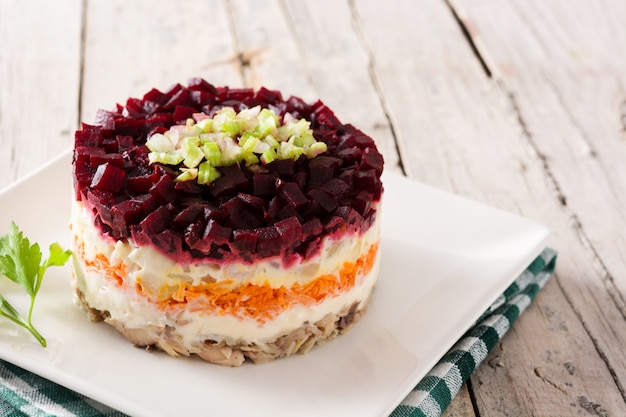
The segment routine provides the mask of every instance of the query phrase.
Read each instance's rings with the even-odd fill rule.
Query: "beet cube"
[[[143,96],[143,101],[148,101],[162,105],[169,99],[167,95],[158,90],[154,88],[153,88]]]
[[[119,168],[123,168],[124,164],[124,160],[121,154],[117,153],[100,153],[96,154],[92,154],[89,160],[90,168],[96,168],[100,165],[107,163],[107,162]]]
[[[323,215],[324,213],[319,203],[313,199],[309,199],[305,208],[298,213],[299,217],[303,222],[307,219],[317,218]]]
[[[173,95],[167,102],[163,107],[164,109],[168,110],[172,110],[179,106],[184,106],[193,107],[194,103],[190,95],[190,91],[186,88],[182,88]]]
[[[323,126],[331,128],[341,124],[339,120],[332,111],[327,106],[323,105],[315,111],[316,116],[315,118],[316,122]]]
[[[284,248],[288,248],[298,244],[302,241],[302,226],[297,217],[293,216],[281,221],[274,224],[278,232],[281,237],[281,246]]]
[[[207,92],[216,95],[217,91],[216,87],[199,77],[195,77],[188,80],[188,87],[190,90],[194,90]]]
[[[282,100],[282,96],[280,92],[275,90],[270,90],[262,86],[255,95],[255,99],[256,98],[263,102],[268,104],[277,102]]]
[[[142,125],[142,129],[141,131],[142,135],[147,136],[148,133],[153,131],[158,128],[163,127],[170,126],[173,122],[172,118],[172,114],[168,113],[159,113],[147,118]]]
[[[369,136],[350,125],[355,132],[355,139],[357,143],[357,147],[358,146],[364,149],[367,148],[376,146],[375,145],[373,139]]]
[[[180,105],[175,108],[173,115],[173,119],[174,123],[180,124],[181,122],[185,123],[187,119],[192,117],[194,113],[198,113],[197,108]]]
[[[182,192],[186,194],[201,194],[203,190],[203,186],[202,186],[195,181],[180,181],[175,183],[174,188],[177,192],[178,191]]]
[[[175,190],[175,184],[172,178],[168,175],[162,175],[154,185],[150,188],[149,193],[159,200],[163,202],[174,202],[179,200],[180,196],[179,192]]]
[[[126,182],[128,191],[132,193],[147,193],[151,188],[159,179],[159,175],[156,171],[152,171],[152,172],[146,175],[142,175],[127,177]]]
[[[349,184],[342,180],[337,178],[335,178],[318,187],[323,191],[332,196],[337,200],[338,200],[342,197],[348,192],[350,188]]]
[[[246,191],[246,187],[249,183],[248,179],[241,168],[236,165],[232,165],[234,166],[222,168],[222,173],[232,178],[235,184],[235,187],[240,191]]]
[[[192,90],[190,94],[192,100],[196,105],[199,109],[210,108],[216,103],[216,98],[215,94],[209,92]]]
[[[224,101],[232,100],[236,102],[240,102],[250,97],[254,97],[254,90],[250,88],[230,88],[225,91],[224,97]]]
[[[75,197],[79,201],[81,196],[80,191],[84,189],[91,184],[92,178],[92,173],[87,161],[75,161],[73,168],[73,185],[76,193]]]
[[[375,169],[368,169],[366,170],[360,170],[354,174],[353,180],[356,187],[367,189],[373,189],[377,187],[379,183],[379,178],[377,174]]]
[[[204,211],[205,205],[198,203],[194,203],[183,209],[175,216],[172,223],[180,227],[183,227],[190,224],[196,220]]]
[[[306,172],[304,171],[298,171],[293,177],[293,182],[297,184],[297,185],[301,190],[305,190],[307,185],[307,179],[308,177]]]
[[[341,158],[344,166],[351,166],[361,159],[363,152],[359,147],[354,146],[354,147],[345,148],[337,152],[337,156]]]
[[[140,220],[143,215],[141,203],[131,200],[127,200],[117,204],[111,208],[111,212],[112,220],[110,225],[115,236],[126,238],[130,236],[128,225],[136,223]]]
[[[267,213],[268,220],[277,218],[278,214],[284,205],[278,196],[275,196],[270,202],[268,206]]]
[[[112,154],[117,152],[117,142],[114,137],[108,138],[110,137],[105,137],[107,138],[103,138],[101,147],[102,146],[107,154]]]
[[[244,204],[255,211],[259,212],[262,214],[266,205],[266,201],[263,199],[254,195],[245,193],[239,193],[237,196]]]
[[[74,161],[86,162],[91,166],[90,162],[92,156],[99,156],[106,155],[106,152],[102,148],[83,146],[78,146],[74,148],[73,157]],[[91,167],[95,168],[97,165]]]
[[[109,192],[95,189],[88,190],[83,201],[91,211],[98,215],[104,224],[110,225],[112,221],[111,209],[111,205],[113,198],[113,194]]]
[[[222,176],[210,184],[211,188],[211,194],[215,197],[219,197],[225,195],[232,195],[235,191],[235,184],[232,178],[224,176]]]
[[[163,231],[167,229],[171,222],[172,217],[170,213],[168,205],[163,205],[158,208],[151,213],[142,220],[140,224],[141,227],[144,232],[149,235],[154,235]]]
[[[282,176],[288,176],[294,174],[295,162],[293,159],[284,159],[280,160],[276,160],[264,166],[271,172],[277,173]]]
[[[115,193],[119,192],[123,186],[123,182],[126,175],[125,171],[108,162],[101,165],[97,168],[90,185],[91,187],[99,190],[108,191]]]
[[[220,206],[220,209],[227,213],[228,213],[228,223],[229,223],[236,228],[245,229],[251,229],[257,227],[262,223],[263,215],[263,211],[251,210],[238,196],[232,198]]]
[[[215,207],[211,205],[208,205],[204,207],[204,218],[208,220],[209,219],[213,219],[221,223],[223,223],[228,217],[228,213]]]
[[[341,173],[339,174],[338,178],[344,181],[348,184],[349,188],[352,189],[354,185],[354,177],[355,173],[357,170],[356,166],[352,166],[352,167],[342,169]]]
[[[324,226],[324,230],[327,234],[328,233],[332,232],[338,229],[343,225],[345,224],[345,220],[341,217],[337,216],[333,216]]]
[[[114,120],[117,114],[109,111],[98,109],[96,113],[94,124],[103,128],[110,130],[114,129]]]
[[[122,152],[131,148],[135,145],[134,140],[132,136],[128,136],[118,135],[117,134],[116,139],[118,150],[118,152]]]
[[[255,229],[257,236],[257,251],[258,255],[262,257],[278,255],[281,251],[281,240],[282,238],[277,228],[273,226],[268,226],[270,227],[266,227]]]
[[[182,235],[176,232],[171,229],[166,229],[159,233],[150,237],[150,239],[154,246],[161,251],[167,254],[176,254],[182,252]]]
[[[278,212],[275,217],[275,220],[283,220],[289,218],[289,217],[298,216],[298,212],[293,206],[289,205],[284,205]]]
[[[267,196],[275,194],[275,181],[276,177],[272,174],[262,173],[255,173],[252,177],[252,182],[253,194],[259,196]]]
[[[184,240],[191,249],[198,250],[204,254],[208,254],[213,248],[211,242],[203,240],[203,236],[206,227],[203,221],[199,221],[188,224],[184,231]]]
[[[125,118],[121,117],[117,117],[114,122],[116,132],[121,135],[137,136],[141,134],[146,121],[141,120]]]
[[[329,213],[336,209],[337,205],[337,200],[325,192],[321,190],[317,189],[318,190],[311,190],[308,194],[313,200],[317,202],[324,212]]]
[[[135,146],[131,148],[122,152],[122,155],[126,162],[127,160],[127,165],[147,167],[151,165],[149,165],[148,157],[149,151],[147,147],[143,146]],[[154,169],[155,165],[151,168]],[[145,171],[145,173],[149,171]]]
[[[296,183],[292,182],[285,182],[280,189],[279,194],[280,197],[284,203],[296,209],[298,209],[306,204],[307,200],[301,190]]]
[[[298,112],[303,118],[306,115],[302,114],[307,112],[307,108],[309,107],[306,102],[299,97],[291,96],[287,101],[287,111],[293,115],[294,112]]]
[[[221,225],[217,221],[210,219],[207,223],[206,227],[204,231],[203,240],[220,245],[228,242],[232,233],[232,229]]]
[[[165,102],[169,101],[172,97],[180,91],[185,88],[179,83],[177,83],[173,85],[163,94],[166,96]]]
[[[302,240],[305,241],[309,240],[314,237],[319,236],[323,231],[323,226],[321,222],[318,218],[315,218],[303,224],[302,225]]]
[[[82,129],[75,132],[75,146],[93,147],[97,147],[102,144],[103,136],[101,130],[103,129],[99,126],[92,126],[82,123]]]
[[[239,255],[248,254],[254,254],[257,250],[257,241],[258,235],[254,231],[246,230],[235,230],[233,233],[233,241],[229,242],[230,247],[232,252]]]
[[[158,110],[159,104],[148,100],[142,100],[134,98],[129,98],[126,103],[125,107],[127,112],[130,117],[137,118],[142,118],[153,113]]]
[[[338,207],[334,214],[341,217],[345,219],[347,224],[352,225],[358,225],[362,223],[362,218],[360,214],[350,206],[342,206]]]
[[[338,144],[338,149],[341,150],[347,150],[351,149],[356,148],[358,149],[357,145],[357,141],[355,137],[352,133],[348,132],[349,133],[344,133],[340,138]]]
[[[371,206],[371,202],[373,198],[373,193],[365,190],[361,190],[356,196],[352,206],[364,217],[369,211]]]
[[[149,194],[142,194],[132,198],[132,201],[138,204],[143,213],[149,213],[155,210],[158,205],[153,196]]]
[[[231,166],[221,167],[220,171],[223,175],[215,183],[219,182],[220,179],[225,178],[231,181],[233,187],[240,191],[245,191],[245,186],[249,185],[248,184],[248,180],[241,168],[237,165],[233,165]]]
[[[375,149],[371,147],[367,147],[363,152],[361,160],[361,170],[374,169],[379,176],[381,175],[383,171],[384,161],[382,155]]]
[[[329,181],[335,176],[335,172],[341,165],[342,161],[338,158],[321,155],[309,161],[309,189],[316,188]]]

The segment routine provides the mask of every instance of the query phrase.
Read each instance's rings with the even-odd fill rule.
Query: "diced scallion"
[[[157,133],[148,138],[146,145],[149,150],[149,162],[176,166],[180,165],[176,181],[196,180],[200,184],[209,184],[221,176],[219,167],[243,163],[247,166],[259,164],[268,164],[277,159],[297,159],[303,155],[308,158],[313,158],[327,150],[326,144],[316,140],[310,127],[310,122],[305,119],[297,119],[287,112],[282,119],[270,109],[258,106],[237,112],[231,107],[225,107],[217,111],[213,118],[198,112],[184,124],[172,126],[166,133]]]

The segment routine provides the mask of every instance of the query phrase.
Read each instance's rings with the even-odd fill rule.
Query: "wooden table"
[[[585,1],[581,0],[319,0],[309,2],[282,0],[134,0],[0,0],[0,187],[8,186],[73,144],[73,133],[80,121],[92,122],[96,111],[156,87],[163,89],[197,75],[219,85],[275,88],[311,100],[322,98],[342,120],[351,122],[375,137],[386,158],[386,169],[544,223],[554,231],[548,244],[560,252],[556,275],[473,376],[445,414],[449,416],[507,416],[626,415],[626,403],[626,157],[626,2],[622,0]]]

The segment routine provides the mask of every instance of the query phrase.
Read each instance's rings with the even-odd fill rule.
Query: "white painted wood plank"
[[[360,28],[354,24],[353,12],[349,1],[319,0],[314,3],[306,2],[283,1],[291,23],[292,30],[300,45],[309,78],[319,96],[331,108],[342,121],[351,123],[372,136],[376,141],[380,151],[385,157],[386,169],[390,171],[401,172],[399,157],[390,122],[371,70],[373,60],[364,42]]]
[[[154,87],[164,91],[175,83],[185,84],[189,78],[199,76],[216,85],[227,85],[240,86],[242,82],[237,50],[231,31],[226,2],[222,0],[193,0],[182,2],[143,0],[129,2],[121,0],[89,0],[87,8],[87,22],[83,93],[82,120],[88,123],[92,121],[98,108],[111,109],[118,102],[123,104],[127,98],[140,96]]]
[[[584,394],[615,414],[625,407],[619,388],[613,383],[610,371],[596,350],[596,337],[604,337],[616,346],[624,346],[624,327],[618,310],[603,284],[603,275],[594,266],[594,256],[579,238],[578,231],[570,222],[568,209],[560,204],[553,182],[544,166],[553,162],[542,160],[536,152],[532,138],[520,122],[516,103],[500,85],[487,77],[445,4],[434,1],[420,3],[419,13],[410,2],[395,2],[394,7],[363,1],[356,1],[363,27],[376,59],[376,70],[391,111],[409,174],[414,177],[435,185],[538,220],[552,227],[555,232],[549,244],[562,251],[553,284],[545,289],[534,308],[552,309],[573,322],[568,331],[563,333],[535,315],[522,315],[514,331],[505,338],[504,345],[513,344],[520,362],[513,366],[496,367],[496,372],[472,385],[479,399],[480,415],[497,415],[505,409],[515,415],[548,415],[556,409],[566,413],[586,410],[577,398]],[[603,385],[587,384],[557,395],[546,389],[545,382],[532,370],[550,365],[545,354],[553,348],[555,341],[563,356],[575,366],[579,380],[606,381]],[[584,322],[580,322],[570,302],[575,304],[590,303],[603,306],[602,310],[591,308],[584,310]],[[570,381],[555,374],[555,383],[563,385]],[[583,328],[586,321],[592,321],[599,327]],[[407,55],[401,66],[396,57]],[[386,25],[393,25],[395,31],[385,31]],[[574,300],[566,299],[563,287]],[[515,401],[516,396],[524,396],[524,401]],[[610,352],[619,360],[620,352]],[[480,375],[488,366],[479,368]]]
[[[231,13],[238,46],[247,64],[243,67],[246,86],[257,89],[263,86],[270,89],[280,90],[286,98],[292,95],[298,96],[308,102],[318,99],[316,93],[308,77],[305,60],[291,31],[280,4],[277,0],[258,0],[253,2],[242,0],[229,0]]]
[[[31,0],[9,0],[0,2],[0,147],[0,189],[17,179],[31,173],[48,160],[72,145],[73,135],[77,120],[80,60],[81,2],[77,0],[65,0],[54,2]]]
[[[626,204],[626,146],[623,117],[626,100],[626,60],[623,53],[626,48],[626,5],[620,1],[585,2],[557,1],[501,2],[496,10],[489,1],[455,0],[458,9],[466,15],[491,61],[494,71],[515,97],[538,150],[549,161],[550,169],[566,201],[581,222],[585,235],[599,255],[611,278],[610,286],[620,294],[616,299],[626,316],[626,258],[622,249],[626,244],[626,234],[615,232],[626,230],[626,215],[622,209]]]
[[[594,339],[596,347],[606,359],[620,386],[622,398],[626,384],[626,357],[623,347],[626,343],[626,258],[624,254],[626,219],[622,208],[626,202],[626,170],[623,161],[626,156],[626,144],[624,140],[623,107],[626,97],[624,88],[626,31],[622,23],[626,17],[626,8],[623,2],[611,1],[596,2],[592,5],[585,2],[501,2],[495,10],[491,3],[473,0],[459,0],[454,2],[487,56],[494,73],[514,98],[527,130],[553,178],[575,231],[574,238],[586,245],[591,256],[583,266],[580,262],[572,245],[563,245],[561,261],[572,265],[570,279],[563,283],[563,291],[571,301],[577,314]],[[589,281],[588,272],[592,272],[601,279]]]

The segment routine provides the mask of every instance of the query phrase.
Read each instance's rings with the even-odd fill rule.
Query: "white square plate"
[[[308,353],[257,366],[246,364],[238,369],[207,364],[198,359],[172,358],[163,353],[150,353],[133,347],[107,324],[89,322],[85,313],[72,303],[69,267],[50,268],[35,305],[34,324],[49,342],[45,350],[24,330],[5,320],[0,320],[0,358],[8,361],[133,416],[295,416],[387,416],[490,304],[543,249],[549,233],[545,226],[435,189],[396,175],[386,174],[384,178],[382,261],[379,279],[369,310],[358,325],[345,335]],[[54,240],[69,248],[68,222],[71,193],[71,154],[67,152],[33,175],[0,193],[0,234],[7,232],[10,221],[14,220],[31,240],[40,242],[44,250]],[[24,308],[28,301],[16,286],[0,281],[0,292],[17,305]]]

